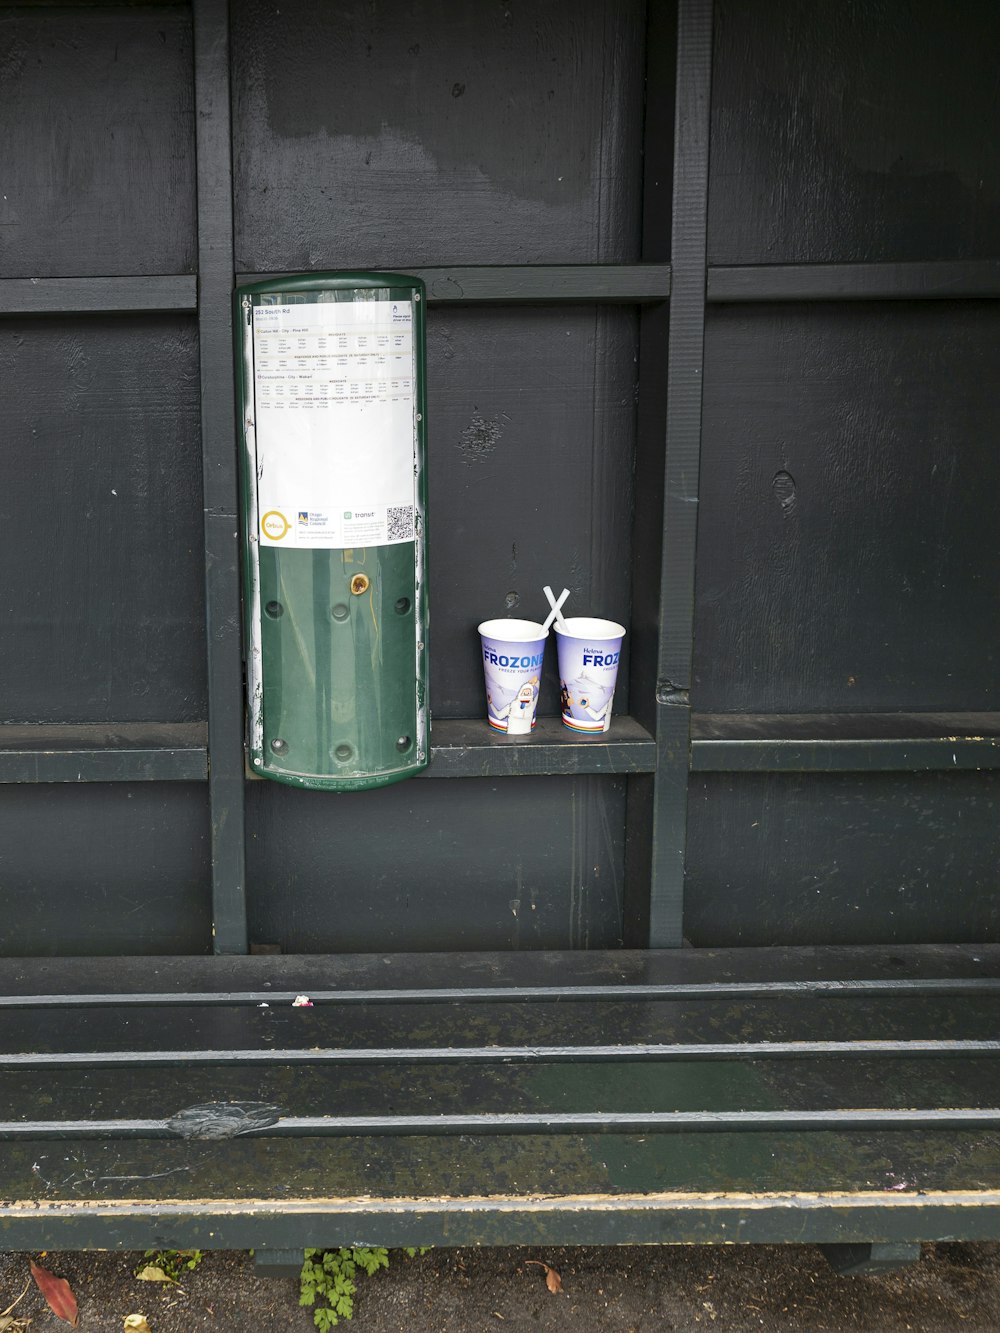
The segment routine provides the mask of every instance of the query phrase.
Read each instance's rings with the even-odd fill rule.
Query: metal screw
[[[287,742],[281,738],[274,738],[270,744],[270,748],[275,755],[282,756],[287,755],[289,747]]]

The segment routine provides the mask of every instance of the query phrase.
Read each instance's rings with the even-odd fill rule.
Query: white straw
[[[550,586],[546,585],[543,591],[552,609],[543,624],[543,630],[547,632],[554,620],[564,632],[568,632],[566,624],[561,614],[561,609],[570,593],[569,588],[564,588],[557,602]]]

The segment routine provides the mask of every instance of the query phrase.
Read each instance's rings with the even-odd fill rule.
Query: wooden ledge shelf
[[[432,726],[431,749],[431,765],[419,776],[430,778],[491,777],[574,774],[625,774],[651,772],[655,769],[655,741],[649,732],[628,715],[613,719],[610,731],[585,738],[566,729],[558,718],[541,718],[531,736],[513,737],[491,731],[484,720],[435,720]]]
[[[166,780],[181,781],[204,781],[208,773],[206,724],[105,723],[72,725],[0,725],[0,783],[126,782]]]
[[[691,768],[697,772],[898,772],[1000,769],[1000,713],[873,713],[869,714],[791,714],[757,715],[693,714]]]

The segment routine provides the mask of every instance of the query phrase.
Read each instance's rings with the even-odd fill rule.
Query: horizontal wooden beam
[[[792,1189],[755,1193],[720,1189],[630,1193],[549,1191],[544,1197],[491,1195],[402,1198],[373,1196],[300,1200],[263,1193],[251,1200],[219,1198],[194,1202],[105,1200],[88,1198],[0,1203],[0,1221],[8,1250],[154,1247],[254,1249],[261,1256],[263,1228],[271,1247],[339,1246],[345,1235],[361,1236],[383,1246],[539,1245],[795,1242],[869,1241],[872,1234],[900,1240],[993,1240],[1000,1232],[1000,1191],[989,1189],[909,1189],[902,1193],[870,1188],[818,1190],[806,1196]],[[835,1140],[823,1158],[816,1147],[817,1176],[834,1173],[840,1143]],[[896,1136],[886,1152],[912,1150],[916,1136]],[[773,1148],[777,1156],[788,1147],[778,1138]]]
[[[707,300],[714,303],[735,302],[994,298],[1000,295],[1000,262],[992,260],[975,261],[940,261],[921,263],[816,264],[728,266],[709,267],[707,281]]]
[[[1000,769],[1000,713],[947,714],[898,714],[693,715],[691,765],[695,772],[904,772]]]
[[[164,724],[132,723],[80,725],[0,725],[0,783],[128,782],[141,781],[199,781],[207,777],[207,748],[205,724]]]
[[[791,301],[943,299],[992,299],[1000,296],[1000,261],[984,260],[915,263],[764,265],[711,266],[707,275],[707,300],[711,303],[757,303]],[[432,304],[447,304],[654,303],[668,300],[672,283],[669,264],[625,264],[621,265],[401,266],[393,269],[422,278]],[[0,279],[0,316],[65,314],[184,313],[198,309],[197,278],[189,273],[168,275],[25,278]],[[248,273],[236,275],[240,283],[283,276],[279,274]]]
[[[429,302],[443,304],[542,304],[554,302],[605,303],[638,303],[666,301],[670,292],[670,266],[666,264],[629,264],[625,265],[485,266],[458,266],[436,267],[393,265],[388,271],[414,276],[424,280]],[[236,276],[239,284],[291,276],[278,273],[244,273]]]
[[[131,995],[141,1003],[160,1003],[162,994],[204,1003],[210,993],[224,1004],[236,1004],[246,994],[254,1002],[304,993],[313,998],[334,992],[344,1001],[351,995],[384,993],[410,1002],[415,991],[455,1001],[502,990],[513,1000],[541,992],[567,997],[582,988],[587,999],[613,988],[628,998],[647,999],[647,989],[691,991],[768,993],[773,985],[804,998],[829,991],[859,993],[878,982],[910,992],[946,983],[988,982],[992,988],[1000,977],[1000,944],[955,944],[754,947],[712,949],[458,952],[282,955],[274,954],[220,958],[196,956],[120,957],[110,977],[106,959],[91,957],[21,957],[6,959],[0,989],[4,1002],[47,995],[74,1008],[85,1003],[120,1005]]]
[[[0,280],[0,316],[25,315],[135,313],[177,313],[194,312],[197,308],[197,278],[193,275],[143,276],[20,278]]]

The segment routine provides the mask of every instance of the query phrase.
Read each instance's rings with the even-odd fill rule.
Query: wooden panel
[[[1000,547],[990,540],[1000,465],[993,439],[1000,410],[1000,314],[994,304],[937,302],[900,305],[721,307],[710,312],[707,340],[705,426],[699,529],[694,705],[703,712],[987,711],[997,696],[996,646],[1000,627]]]
[[[509,615],[544,619],[543,584],[572,589],[565,613],[605,616],[628,624],[629,562],[636,331],[634,314],[625,310],[495,311],[486,316],[459,310],[436,313],[428,332],[429,498],[432,705],[435,717],[479,717],[485,708],[476,626],[484,619]],[[555,644],[550,640],[540,705],[541,714],[558,714]],[[627,667],[622,668],[615,710],[627,711]]]
[[[995,76],[995,54],[1000,42],[1000,8],[982,0],[944,6],[932,0],[904,4],[846,6],[839,0],[770,0],[765,23],[757,6],[738,0],[718,0],[716,20],[709,256],[714,263],[815,262],[994,258],[1000,248],[1000,169],[993,130],[1000,116],[1000,91]]]
[[[6,445],[0,466],[5,518],[1,540],[6,591],[4,635],[0,639],[0,717],[11,722],[196,721],[206,716],[196,338],[193,325],[184,318],[150,316],[102,322],[54,317],[0,325],[0,390]]]
[[[183,273],[194,269],[192,57],[190,15],[180,6],[52,12],[21,6],[0,9],[0,64],[4,77],[4,95],[0,105],[0,138],[5,144],[3,188],[0,199],[0,275],[26,276]]]
[[[523,778],[406,783],[377,792],[338,796],[298,791],[268,783],[251,784],[247,799],[251,940],[282,945],[286,952],[513,948],[609,948],[621,942],[621,874],[624,783],[619,778]]]
[[[1000,903],[996,891],[996,775],[983,773],[921,774],[704,776],[693,780],[690,800],[685,935],[694,945],[710,947],[922,942],[955,939],[986,942],[1000,939]]]
[[[469,6],[458,0],[421,0],[405,6],[303,4],[277,7],[253,0],[233,8],[236,240],[237,268],[254,271],[439,264],[617,262],[638,258],[639,134],[642,100],[642,4],[606,1],[581,6],[568,0],[541,9],[513,5]]]
[[[203,784],[96,784],[84,786],[6,786],[0,804],[0,955],[87,955],[205,953],[211,948],[207,796]]]

